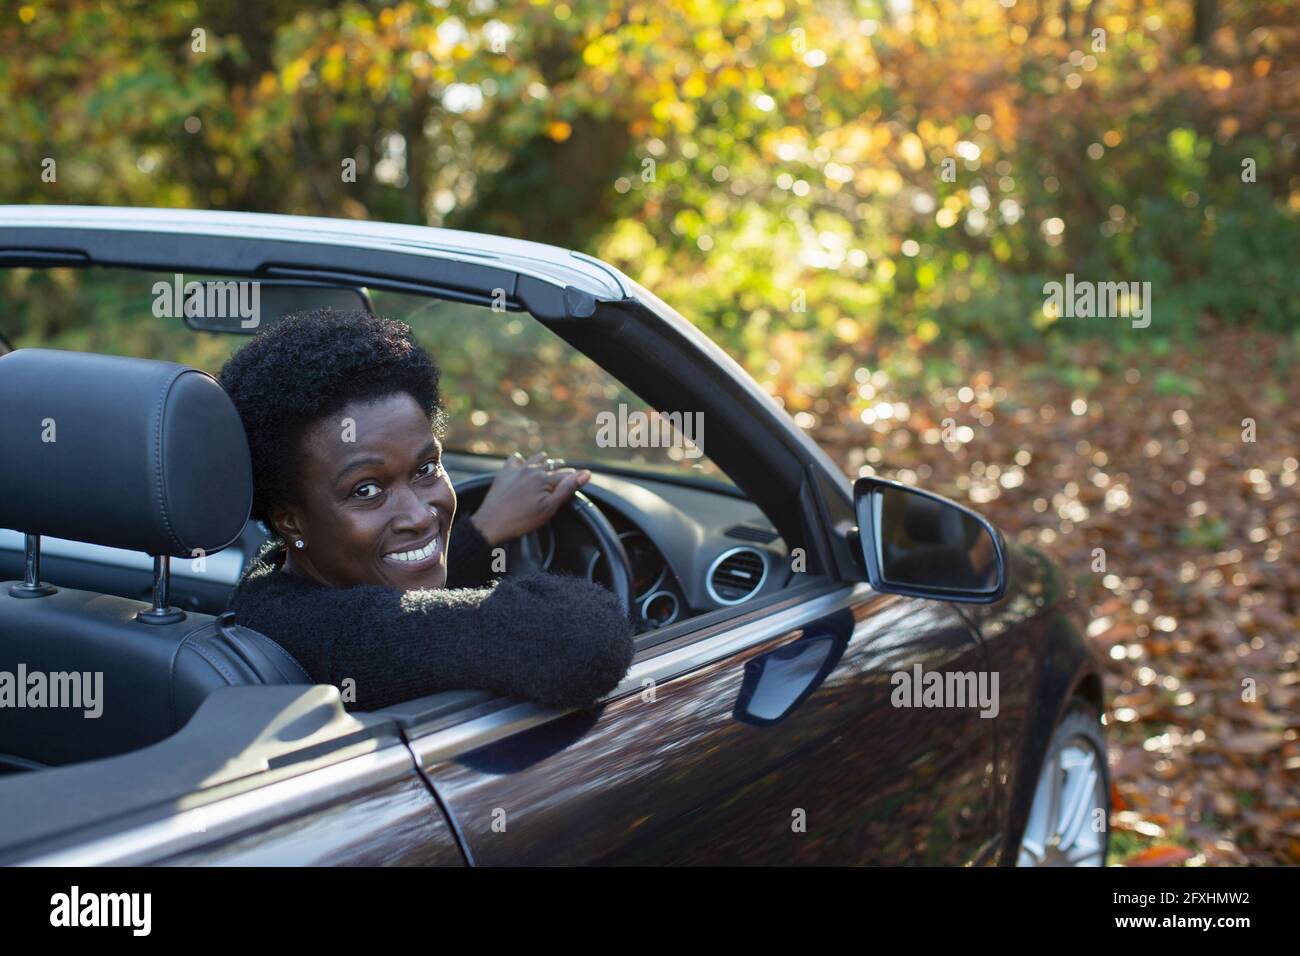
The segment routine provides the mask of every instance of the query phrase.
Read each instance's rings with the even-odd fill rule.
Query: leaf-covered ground
[[[829,394],[814,435],[851,475],[863,468],[939,490],[984,512],[1010,536],[1036,543],[1060,560],[1090,612],[1089,636],[1106,660],[1115,827],[1112,860],[1130,865],[1300,863],[1300,554],[1300,498],[1297,494],[1300,443],[1300,386],[1295,385],[1296,340],[1234,330],[1209,330],[1194,344],[1153,343],[1152,351],[1122,350],[1103,340],[1030,353],[968,352],[943,357],[939,388],[921,374],[888,376],[865,361],[848,396]]]

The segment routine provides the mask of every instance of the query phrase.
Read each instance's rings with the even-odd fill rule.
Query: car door
[[[475,864],[961,864],[983,861],[994,847],[991,808],[994,723],[971,709],[894,707],[895,674],[924,670],[976,671],[986,667],[983,648],[952,605],[874,594],[865,584],[813,588],[639,656],[621,688],[598,710],[557,716],[523,703],[473,713],[458,721],[439,711],[406,727],[411,747]]]
[[[215,690],[181,730],[157,744],[113,758],[0,776],[0,865],[465,865],[456,840],[391,720],[344,713],[337,688],[323,686],[243,686]]]
[[[576,254],[508,240],[376,223],[289,222],[279,218],[184,211],[40,208],[39,216],[22,209],[0,209],[1,260],[14,265],[112,265],[361,285],[527,311],[657,409],[690,411],[709,420],[709,453],[793,546],[811,548],[822,583],[788,589],[780,599],[698,618],[688,632],[644,651],[621,690],[598,712],[556,715],[530,705],[481,701],[467,715],[460,709],[409,712],[400,723],[428,780],[449,812],[445,822],[428,806],[434,856],[447,859],[444,826],[459,828],[460,846],[474,862],[965,862],[984,858],[993,724],[968,710],[894,707],[892,679],[913,669],[978,671],[983,651],[957,612],[947,604],[881,596],[864,587],[824,581],[850,577],[831,551],[847,549],[844,535],[822,527],[820,547],[800,533],[817,525],[800,491],[807,469],[838,475],[838,469],[730,357],[656,297],[613,268]],[[168,845],[173,857],[218,844],[211,835]],[[322,859],[297,843],[289,859]],[[248,817],[246,831],[275,825]]]

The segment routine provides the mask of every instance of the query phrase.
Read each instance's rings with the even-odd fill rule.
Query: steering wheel
[[[629,560],[618,533],[589,497],[577,490],[565,507],[581,521],[593,538],[609,572],[610,587],[625,614],[631,616],[632,573]],[[530,532],[507,543],[507,567],[513,570],[542,570],[545,555],[537,532]],[[495,478],[495,473],[474,475],[454,486],[458,495],[487,489]]]

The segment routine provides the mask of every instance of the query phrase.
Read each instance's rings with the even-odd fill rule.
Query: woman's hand
[[[491,485],[478,511],[469,519],[488,543],[494,545],[519,537],[542,526],[591,478],[591,471],[562,467],[563,459],[548,459],[542,451],[525,460],[517,451],[507,461]]]

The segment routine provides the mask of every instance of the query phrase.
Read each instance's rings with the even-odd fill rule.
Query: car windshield
[[[444,446],[449,451],[491,456],[544,451],[577,462],[731,482],[701,451],[704,441],[699,423],[686,414],[670,428],[643,402],[595,363],[525,313],[401,293],[371,291],[375,313],[407,323],[442,370],[441,390],[448,418]],[[177,288],[176,275],[130,269],[95,267],[42,269],[18,268],[0,270],[4,291],[0,334],[16,348],[41,347],[142,357],[182,363],[216,374],[229,355],[249,339],[244,335],[194,330],[160,299],[163,287]],[[228,278],[186,274],[181,283]]]

